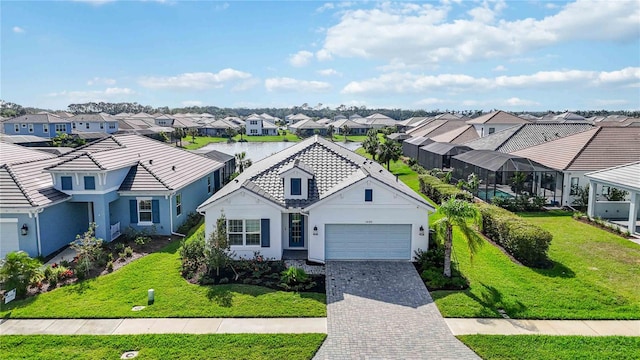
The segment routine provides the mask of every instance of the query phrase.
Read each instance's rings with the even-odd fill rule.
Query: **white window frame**
[[[28,131],[29,133],[33,133],[34,131],[34,124],[30,124],[32,123],[28,124]]]
[[[579,187],[579,177],[571,177],[570,180],[570,195],[577,195]],[[575,180],[575,185],[574,182],[574,178]]]
[[[153,211],[152,198],[148,197],[150,198],[136,198],[137,202],[138,225],[141,226],[146,226],[153,225]],[[149,221],[143,221],[141,215],[143,213],[149,213],[150,216]],[[141,205],[144,201],[149,203],[149,209],[141,209]]]
[[[72,125],[72,129],[76,129],[76,122],[73,122]]]
[[[227,238],[229,242],[230,246],[239,247],[261,247],[261,219],[227,219]],[[242,244],[231,244],[230,235],[241,235],[242,239]],[[241,231],[231,231],[231,223],[233,221],[235,222],[240,221],[241,223]],[[258,230],[248,231],[247,222],[256,222]],[[257,243],[253,244],[248,244],[247,239],[248,235],[257,236]]]
[[[182,213],[182,197],[181,193],[177,193],[175,197],[176,199],[176,216],[179,217]]]
[[[49,125],[47,124],[43,124],[43,133],[49,133]]]
[[[108,123],[108,128],[110,129],[114,129],[116,128],[116,124],[114,123]]]
[[[55,129],[56,133],[61,132],[67,133],[66,132],[67,130],[66,125],[67,124],[55,124]],[[61,129],[63,130],[60,130]]]
[[[90,129],[90,123],[88,122],[86,122],[85,127],[86,129]]]
[[[250,129],[250,134],[256,135],[257,133],[258,135],[258,130],[256,129]]]
[[[212,185],[211,176],[208,176],[207,179],[207,193],[211,193],[212,189],[211,183]]]
[[[100,129],[104,129],[104,123],[101,122],[100,125]]]
[[[16,133],[19,133],[20,131],[20,124],[14,124],[14,129]]]

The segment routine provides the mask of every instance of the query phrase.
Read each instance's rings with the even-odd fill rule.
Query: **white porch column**
[[[632,191],[630,197],[629,220],[629,225],[628,229],[631,233],[635,233],[636,227],[638,204],[639,197],[637,195],[639,194],[635,191]]]
[[[592,180],[589,180],[589,194],[587,210],[587,215],[592,218],[594,217],[596,201],[597,201],[596,191],[597,189],[597,183]]]

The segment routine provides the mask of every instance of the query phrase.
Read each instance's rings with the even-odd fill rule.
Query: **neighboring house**
[[[343,129],[345,125],[349,128],[349,135],[365,135],[371,127],[365,124],[357,123],[351,120],[344,119],[342,120],[338,120],[332,123],[334,127],[336,134],[343,134]]]
[[[442,142],[456,144],[461,144],[478,139],[479,136],[472,125],[465,125],[443,133],[430,137],[435,142]]]
[[[473,125],[479,136],[482,137],[492,134],[516,125],[530,123],[530,121],[511,114],[500,110],[489,113],[467,121],[467,124]]]
[[[240,126],[234,122],[227,119],[219,119],[221,120],[216,120],[210,123],[206,124],[199,128],[200,135],[207,136],[212,136],[216,137],[227,136],[229,129],[236,131],[239,130]]]
[[[220,181],[224,184],[228,183],[231,175],[235,172],[236,168],[236,159],[234,155],[228,154],[215,150],[196,149],[198,150],[189,150],[192,152],[224,164],[223,168],[221,170]]]
[[[5,134],[10,135],[32,135],[47,138],[53,138],[59,133],[65,133],[71,135],[72,131],[72,123],[69,119],[60,117],[54,114],[43,112],[45,113],[31,114],[25,115],[6,120],[2,122]]]
[[[354,121],[361,124],[364,124],[374,129],[380,129],[388,127],[394,127],[398,125],[398,121],[387,116],[379,113],[374,114],[370,115],[365,118],[361,118],[353,120]]]
[[[299,114],[287,115],[285,118],[287,124],[290,125],[294,124],[300,121],[306,120],[310,120],[311,118],[308,116],[301,113],[297,113]]]
[[[379,164],[318,136],[314,136],[255,163],[213,196],[199,206],[198,211],[204,214],[207,234],[212,232],[219,217],[224,214],[227,220],[227,231],[232,250],[238,257],[252,257],[256,251],[269,258],[282,259],[284,251],[300,251],[311,261],[323,263],[327,260],[338,259],[379,260],[377,259],[410,260],[417,249],[428,250],[428,212],[435,210],[426,201]]]
[[[294,124],[288,126],[288,130],[292,133],[296,134],[300,134],[302,136],[310,136],[316,134],[322,135],[326,135],[327,125],[322,124],[318,123],[311,119],[299,121]]]
[[[452,130],[461,128],[466,126],[465,121],[458,119],[435,119],[431,121],[426,121],[421,125],[407,130],[407,134],[408,134],[412,137],[427,137],[431,138],[443,134]]]
[[[118,123],[118,119],[114,116],[104,113],[100,113],[96,114],[78,114],[67,119],[72,122],[72,128],[74,132],[85,132],[104,133],[111,134],[115,133],[119,130]]]
[[[640,161],[636,162],[598,171],[592,172],[585,175],[589,182],[589,198],[587,214],[592,218],[597,217],[610,220],[627,228],[631,233],[640,233],[640,227],[638,223],[640,216]],[[603,188],[607,189],[614,188],[628,192],[629,201],[597,201],[597,190]]]
[[[264,119],[259,115],[253,114],[245,119],[246,134],[250,136],[273,135],[277,135],[277,126],[271,123]]]
[[[20,145],[30,147],[37,147],[52,146],[52,138],[45,138],[37,136],[31,135],[14,135],[0,134],[0,141],[12,144]]]
[[[147,230],[163,235],[170,235],[186,220],[187,215],[222,186],[224,163],[183,150],[142,136],[132,135],[115,135],[91,143],[59,156],[45,155],[32,161],[25,155],[22,163],[11,163],[5,160],[4,143],[2,152],[3,156],[2,188],[12,190],[2,191],[1,216],[19,220],[20,228],[26,223],[30,234],[20,237],[19,248],[35,256],[39,255],[46,256],[72,241],[76,235],[85,231],[92,222],[97,223],[96,236],[107,241],[115,239],[129,226],[138,230]],[[24,153],[29,152],[27,148],[15,149],[7,155]]]
[[[439,168],[437,169],[451,168],[451,157],[473,150],[468,146],[442,142],[432,142],[419,148],[417,160],[419,165],[426,169],[430,169]]]
[[[403,155],[414,159],[418,159],[419,148],[430,143],[435,142],[429,138],[423,137],[413,137],[402,142],[402,147]]]
[[[640,128],[601,127],[597,127],[586,131],[513,152],[512,154],[525,157],[558,171],[560,175],[558,186],[562,193],[562,205],[572,205],[575,198],[576,189],[589,184],[585,174],[591,172],[629,163],[638,161],[640,157]],[[596,189],[598,197],[603,197],[601,188]]]

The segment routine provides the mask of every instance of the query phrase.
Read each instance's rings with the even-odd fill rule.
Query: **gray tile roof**
[[[530,121],[511,114],[500,110],[501,111],[495,111],[478,117],[467,121],[467,123],[472,124],[521,124],[530,123]]]
[[[29,114],[21,116],[6,120],[2,123],[10,123],[8,124],[17,123],[51,123],[49,124],[56,123],[71,123],[70,119],[60,117],[54,114],[48,113],[40,113],[36,114]]]
[[[202,210],[212,203],[240,189],[244,189],[252,192],[283,207],[307,207],[332,194],[345,188],[366,177],[372,177],[401,192],[432,209],[426,201],[407,186],[396,178],[379,164],[363,157],[349,150],[320,137],[314,136],[262,160],[255,163],[197,208]],[[292,166],[297,161],[301,162],[312,169],[315,176],[312,181],[308,200],[285,200],[283,183],[280,174],[282,170]]]
[[[217,150],[208,150],[198,149],[196,150],[189,150],[192,152],[209,158],[219,162],[221,163],[225,163],[235,158],[234,156]]]
[[[74,122],[117,122],[118,120],[116,117],[109,114],[103,113],[99,113],[95,114],[81,114],[75,115],[67,119]]]
[[[179,189],[223,166],[224,163],[192,153],[146,137],[134,135],[115,135],[86,145],[60,157],[57,163],[49,167],[49,171],[89,171],[112,170],[141,165],[143,169],[132,170],[129,174],[133,176],[126,189],[143,190],[149,181],[148,173],[157,179],[168,190],[174,190]],[[158,185],[154,185],[147,190],[158,190]]]
[[[534,123],[530,124],[525,124],[506,129],[476,140],[464,144],[478,150],[494,150],[507,153],[511,153],[517,151],[561,138],[585,131],[593,129],[592,125],[584,123],[566,123],[562,124],[556,123]]]
[[[308,120],[303,120],[299,121],[294,124],[290,125],[289,127],[293,129],[324,129],[328,126],[316,122],[311,119],[306,119]]]
[[[43,143],[50,142],[51,139],[41,137],[33,135],[12,135],[0,134],[0,141],[8,143],[16,144],[37,143]]]

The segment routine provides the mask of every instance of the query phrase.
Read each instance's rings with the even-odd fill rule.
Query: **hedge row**
[[[552,237],[551,233],[532,224],[512,213],[495,205],[483,204],[477,204],[482,216],[482,233],[489,238],[500,245],[515,258],[523,264],[527,266],[541,268],[547,267],[550,262],[548,258],[547,253]]]
[[[453,196],[457,199],[465,200],[470,202],[473,201],[473,195],[467,191],[459,189],[455,186],[446,183],[434,176],[425,174],[426,175],[419,175],[420,191],[435,202],[439,204]]]

